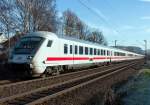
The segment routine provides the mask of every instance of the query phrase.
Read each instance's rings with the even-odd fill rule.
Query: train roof
[[[57,37],[64,39],[78,42],[86,44],[90,44],[98,47],[103,47],[105,49],[110,49],[123,52],[135,54],[136,54],[138,53],[136,53],[132,52],[120,49],[119,49],[112,47],[108,46],[104,46],[104,45],[92,42],[84,40],[76,39],[78,38],[64,36],[61,35]],[[138,55],[142,55],[140,54],[138,54]]]
[[[94,45],[98,47],[102,47],[108,49],[110,49],[119,51],[123,52],[121,51],[128,53],[136,54],[138,53],[130,52],[125,50],[119,49],[112,47],[110,47],[98,44],[99,43],[90,42],[85,40],[81,40],[73,37],[70,37],[62,35],[56,35],[55,33],[44,31],[39,31],[35,32],[29,33],[25,36],[24,37],[30,36],[32,33],[32,36],[38,36],[50,39],[51,38],[55,39],[59,38],[67,40],[74,41],[81,43]],[[140,55],[142,54],[137,54]]]
[[[32,35],[33,36],[38,36],[46,38],[58,38],[58,37],[55,33],[44,31],[39,31],[35,32],[27,33],[28,34],[23,37],[28,37]]]

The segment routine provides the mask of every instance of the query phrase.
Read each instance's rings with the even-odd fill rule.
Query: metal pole
[[[9,56],[10,50],[10,34],[9,30],[10,32],[9,28],[10,28],[8,23],[9,23],[7,20],[7,26],[6,24],[7,29],[7,33],[6,33],[8,38],[7,42],[8,40],[8,42],[6,46],[7,46],[6,51],[7,59],[8,61],[10,54]]]
[[[61,16],[60,21],[61,25],[60,29],[61,28],[60,34],[63,36],[64,32],[64,27],[63,18]]]
[[[115,48],[117,45],[117,40],[115,40]]]
[[[8,30],[8,60],[10,56],[10,37],[9,28]]]
[[[147,63],[147,40],[144,40],[145,44],[145,63]]]
[[[64,32],[63,22],[62,23],[61,27],[62,29],[62,37]]]

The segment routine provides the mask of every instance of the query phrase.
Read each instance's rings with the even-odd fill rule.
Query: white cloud
[[[99,16],[105,20],[108,18],[100,11],[100,10],[96,8],[92,8]]]
[[[108,27],[100,26],[99,29],[102,30],[103,34],[104,32],[104,37],[105,35],[109,37],[110,35],[113,36],[117,36],[118,35],[118,31],[117,33],[116,30],[113,29]]]
[[[89,0],[83,0],[84,2],[82,2],[82,0],[80,0],[83,4],[86,5],[87,8],[89,8],[91,12],[92,11],[94,13],[95,12],[97,15],[98,16],[101,17],[103,20],[107,21],[107,17],[102,12],[100,9],[95,7],[94,5],[92,7],[91,2]],[[86,2],[85,4],[84,2]]]
[[[125,25],[123,26],[122,26],[121,30],[130,30],[135,29],[135,27],[130,25]]]
[[[138,1],[146,2],[150,2],[150,0],[140,0]]]
[[[107,36],[105,37],[110,36],[117,36],[119,33],[115,30],[112,28],[104,26],[93,24],[95,23],[86,22],[88,26],[90,26],[92,28],[98,29],[103,32],[104,36]]]
[[[99,25],[93,23],[87,22],[86,22],[88,26],[92,27],[90,28],[95,28],[101,31],[102,31],[102,32],[104,36],[108,42],[109,45],[113,45],[114,42],[111,42],[117,39],[120,35],[121,34],[115,31],[115,30],[110,27]]]
[[[139,18],[142,20],[150,20],[150,16],[145,16],[143,17]]]
[[[58,12],[58,17],[62,17],[63,16],[62,12]]]
[[[150,28],[146,28],[148,29],[145,29],[145,32],[150,33]]]

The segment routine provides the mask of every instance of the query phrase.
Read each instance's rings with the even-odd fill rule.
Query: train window
[[[119,56],[119,54],[120,53],[116,52],[116,55]]]
[[[111,51],[111,56],[113,56],[113,51]]]
[[[123,56],[126,56],[125,52],[124,54],[123,52]]]
[[[118,53],[116,51],[116,56],[118,56]]]
[[[124,56],[124,53],[120,53],[120,56]]]
[[[70,45],[70,54],[72,54],[72,45]]]
[[[75,46],[75,54],[79,53],[78,52],[78,46]]]
[[[90,55],[93,55],[93,48],[90,48]]]
[[[83,47],[81,46],[79,46],[79,54],[82,55],[83,55]]]
[[[97,55],[100,55],[100,50],[98,49]]]
[[[109,56],[109,51],[107,51],[107,55]]]
[[[103,55],[106,55],[106,51],[104,49],[103,52],[104,50]]]
[[[101,55],[103,55],[103,50],[101,50]]]
[[[88,47],[85,47],[85,55],[88,55]]]
[[[67,54],[68,52],[68,45],[66,44],[64,44],[64,54]]]
[[[31,37],[20,38],[22,39],[18,42],[20,43],[17,43],[14,49],[13,53],[16,54],[34,54],[37,50],[37,48],[41,45],[44,40],[44,38],[39,37],[35,37],[31,36]]]
[[[52,43],[52,40],[49,40],[47,44],[47,47],[51,47]]]
[[[101,50],[101,55],[103,55],[103,50]]]
[[[94,47],[94,55],[96,55],[96,49]]]
[[[129,56],[133,56],[133,54],[128,54]]]

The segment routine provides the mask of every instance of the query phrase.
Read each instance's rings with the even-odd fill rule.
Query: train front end
[[[44,38],[39,36],[29,35],[24,36],[26,37],[21,38],[19,42],[17,42],[17,43],[13,49],[10,55],[9,60],[9,64],[11,68],[14,72],[20,72],[21,75],[26,74],[24,75],[33,76],[37,76],[35,75],[42,73],[40,72],[44,72],[39,70],[42,70],[41,66],[37,66],[41,64],[38,63],[38,59],[34,58],[39,55],[36,54],[38,54],[38,50],[40,50],[40,48],[43,42],[44,42]]]

